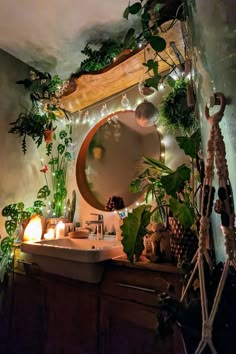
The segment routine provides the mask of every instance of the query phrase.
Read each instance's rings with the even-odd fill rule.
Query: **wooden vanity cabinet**
[[[1,353],[8,354],[184,354],[180,335],[176,329],[173,336],[161,341],[156,335],[157,320],[156,315],[156,307],[157,295],[167,290],[170,283],[175,287],[176,297],[180,294],[181,286],[179,276],[174,267],[158,266],[155,271],[127,263],[112,261],[107,263],[102,284],[89,284],[57,276],[34,271],[30,268],[25,274],[15,272],[9,286],[8,292],[10,301],[7,310],[7,316],[2,317],[10,320],[5,323],[8,335],[0,345]]]
[[[156,310],[157,295],[167,290],[170,283],[175,287],[176,296],[178,296],[180,291],[180,283],[178,273],[159,272],[155,272],[138,269],[134,269],[123,267],[110,266],[107,272],[102,285],[100,326],[101,344],[101,354],[184,354],[182,340],[178,328],[175,328],[173,335],[161,341],[156,335],[157,321],[157,308]]]
[[[0,353],[9,354],[97,354],[99,334],[98,307],[99,300],[97,286],[47,274],[40,274],[34,275],[14,273],[12,285],[8,292],[12,294],[12,300],[7,310],[10,321],[7,325],[7,334],[4,339],[4,350]]]
[[[53,276],[49,276],[46,280],[45,289],[46,287],[46,297],[47,337],[45,345],[44,354],[96,354],[98,345],[99,322],[98,319],[98,290],[96,285],[88,284]]]
[[[4,354],[42,354],[44,349],[45,320],[44,315],[44,294],[42,284],[40,279],[18,273],[11,274],[11,280],[8,291],[8,297],[9,295],[6,321],[4,323],[6,334],[4,342],[5,348]]]

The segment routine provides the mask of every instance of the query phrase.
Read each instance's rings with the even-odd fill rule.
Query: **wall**
[[[202,133],[205,154],[209,129],[209,125],[204,116],[204,108],[208,98],[215,92],[221,92],[231,101],[226,107],[224,117],[220,124],[226,145],[226,152],[229,170],[229,174],[234,194],[234,201],[236,194],[236,170],[235,166],[236,146],[236,97],[235,93],[236,73],[236,38],[235,30],[236,8],[235,0],[230,0],[226,1],[222,0],[188,0],[189,21],[189,27],[191,34],[193,56],[194,80],[196,87]],[[220,228],[220,219],[219,215],[213,214],[213,225],[214,239],[216,255],[218,260],[225,260],[224,242]]]
[[[15,81],[23,79],[29,75],[29,67],[25,64],[9,54],[0,49],[0,137],[1,148],[0,152],[1,162],[0,185],[0,212],[5,205],[23,200],[28,207],[36,197],[37,190],[41,187],[43,181],[38,172],[40,168],[40,152],[30,140],[27,140],[28,153],[24,156],[21,150],[21,142],[17,135],[8,134],[9,127],[9,123],[16,120],[20,112],[24,111],[28,104],[25,90],[21,85],[17,85]],[[5,236],[4,225],[5,219],[0,215],[0,235]]]

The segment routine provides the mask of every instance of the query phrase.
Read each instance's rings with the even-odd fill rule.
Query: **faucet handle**
[[[94,215],[98,216],[98,221],[103,221],[103,215],[102,214],[94,213],[90,213],[90,215]]]

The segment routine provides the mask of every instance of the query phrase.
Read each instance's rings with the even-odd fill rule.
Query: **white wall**
[[[21,201],[25,202],[26,206],[30,206],[33,200],[36,199],[36,194],[43,182],[39,173],[40,165],[40,153],[32,142],[28,138],[27,143],[28,150],[25,156],[21,150],[21,142],[17,135],[12,134],[8,134],[9,123],[16,120],[19,113],[23,111],[28,105],[26,92],[22,85],[17,85],[16,81],[23,79],[29,75],[29,67],[25,64],[9,54],[0,49],[0,139],[0,161],[1,165],[0,172],[0,212],[1,214],[2,208],[8,204]],[[0,215],[0,235],[4,237],[5,233],[4,225],[5,219]]]

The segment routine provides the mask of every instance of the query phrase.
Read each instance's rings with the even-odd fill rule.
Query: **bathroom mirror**
[[[143,155],[157,159],[160,159],[161,149],[160,135],[155,126],[149,127],[142,127],[137,124],[134,110],[116,112],[104,118],[93,127],[86,137],[80,149],[78,156],[76,170],[77,183],[81,194],[90,205],[95,208],[104,211],[111,211],[111,207],[107,209],[108,203],[111,198],[115,197],[116,210],[124,207],[128,207],[138,200],[141,194],[129,192],[129,186],[131,182],[140,172],[139,168]]]

